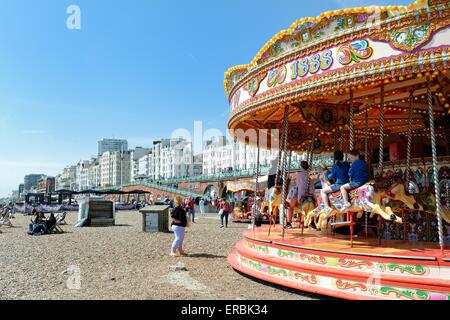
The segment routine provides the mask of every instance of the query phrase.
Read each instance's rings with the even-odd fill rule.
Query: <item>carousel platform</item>
[[[228,256],[228,261],[235,270],[261,280],[299,290],[335,297],[347,299],[443,300],[450,300],[450,251],[446,250],[444,257],[438,245],[431,243],[415,243],[400,241],[382,241],[380,246],[378,239],[355,238],[352,246],[348,236],[330,235],[324,236],[313,229],[305,229],[302,236],[301,230],[293,229],[287,230],[283,241],[281,234],[281,227],[272,228],[270,237],[268,234],[269,226],[264,226],[245,231],[243,239],[238,242],[234,251]]]

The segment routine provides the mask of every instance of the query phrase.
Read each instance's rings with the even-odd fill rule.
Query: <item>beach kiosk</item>
[[[142,215],[142,222],[143,232],[147,232],[152,233],[160,232],[169,233],[169,222],[170,206],[164,205],[157,205],[155,206],[148,206],[140,210],[140,212]]]

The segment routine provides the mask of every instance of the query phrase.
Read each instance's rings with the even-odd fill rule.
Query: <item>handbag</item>
[[[222,209],[220,209],[218,213],[218,216],[221,216],[223,214],[224,210]]]

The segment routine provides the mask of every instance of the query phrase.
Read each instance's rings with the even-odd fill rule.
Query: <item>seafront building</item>
[[[101,186],[101,168],[98,158],[93,158],[88,168],[88,182],[87,189],[95,188]]]
[[[131,152],[127,151],[125,152],[106,152],[102,154],[99,158],[100,170],[100,185],[103,187],[107,187],[129,183],[130,180]]]
[[[149,167],[149,176],[151,180],[161,180],[173,178],[179,178],[189,176],[193,174],[193,165],[194,159],[192,143],[180,138],[176,138],[174,139],[163,139],[159,141],[155,141],[153,144]]]
[[[106,152],[118,152],[122,151],[123,152],[128,151],[128,141],[124,139],[107,139],[105,138],[98,141],[98,156],[102,155]]]
[[[208,141],[201,154],[194,155],[193,143],[182,138],[168,138],[154,141],[150,148],[137,147],[129,151],[127,140],[103,139],[98,142],[99,151],[107,150],[100,155],[89,160],[81,160],[75,165],[67,166],[62,173],[53,178],[53,184],[47,181],[45,175],[29,175],[25,177],[23,188],[18,190],[19,197],[27,192],[52,191],[65,189],[77,191],[82,191],[100,187],[104,188],[146,180],[157,181],[185,178],[203,175],[211,175],[234,171],[255,170],[257,163],[257,149],[240,143],[227,141],[226,137],[221,137],[215,141]],[[259,162],[262,167],[268,168],[272,160],[278,156],[278,151],[261,149]],[[304,159],[306,155],[299,155],[294,153],[292,159],[294,165]]]
[[[151,149],[149,148],[136,147],[136,148],[130,151],[130,181],[133,182],[139,179],[141,175],[140,171],[139,170],[139,160],[147,156],[151,153]]]
[[[216,141],[207,141],[203,153],[203,174],[210,175],[234,171],[255,170],[258,160],[258,151],[256,147],[252,147],[241,143],[227,141],[225,137],[221,137]],[[259,162],[261,167],[269,167],[272,160],[277,158],[279,151],[277,150],[272,150],[260,149]],[[291,161],[295,165],[307,157],[303,154],[293,153]]]
[[[24,191],[31,191],[34,187],[36,190],[37,186],[38,188],[39,180],[45,176],[44,174],[29,174],[24,177]]]
[[[44,193],[46,194],[54,192],[56,189],[55,190],[56,185],[56,181],[55,177],[45,176],[44,176],[39,180],[38,185],[38,192],[40,193]]]
[[[63,169],[63,172],[59,175],[56,176],[56,189],[59,190],[63,189],[78,190],[77,177],[77,167],[76,165],[72,165],[67,167]]]

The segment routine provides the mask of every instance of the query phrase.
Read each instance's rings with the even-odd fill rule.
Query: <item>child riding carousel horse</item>
[[[345,212],[349,210],[352,206],[349,200],[349,196],[348,192],[351,190],[354,190],[366,184],[369,180],[369,169],[367,164],[364,160],[360,159],[360,152],[357,150],[352,150],[349,154],[349,159],[351,163],[350,171],[349,172],[350,182],[344,185],[340,188],[344,203],[341,211]]]
[[[334,153],[334,163],[331,172],[328,173],[327,178],[336,182],[330,186],[325,186],[321,191],[321,197],[324,207],[324,213],[329,214],[332,210],[329,204],[328,195],[335,192],[340,191],[341,187],[349,183],[349,175],[350,165],[348,161],[344,161],[344,155],[342,151],[336,150]],[[322,173],[326,175],[326,172]]]

